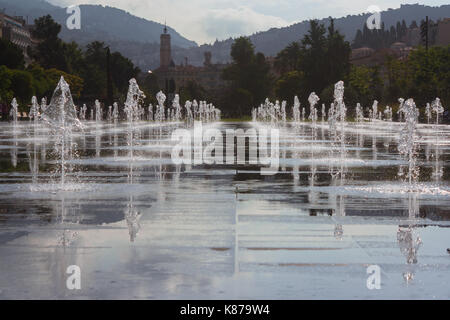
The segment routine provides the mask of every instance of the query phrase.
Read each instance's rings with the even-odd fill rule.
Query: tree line
[[[265,98],[285,100],[292,105],[294,96],[298,96],[303,106],[310,108],[307,99],[311,92],[316,92],[328,108],[333,100],[334,84],[342,79],[345,84],[345,101],[351,113],[358,102],[367,108],[376,100],[385,105],[390,105],[395,111],[398,106],[398,98],[414,98],[421,108],[439,96],[444,104],[450,100],[450,46],[444,47],[432,46],[428,51],[421,46],[413,50],[405,60],[388,54],[383,59],[384,63],[374,66],[357,66],[351,64],[351,45],[335,27],[332,19],[328,28],[313,19],[307,34],[300,40],[290,44],[275,56],[272,67],[262,53],[255,53],[254,47],[249,38],[243,37],[234,40],[231,51],[232,63],[223,71],[223,78],[230,83],[219,106],[221,106],[225,115],[232,116],[250,115],[252,108],[264,102]],[[404,35],[406,26],[404,22],[397,24],[395,39]]]
[[[22,106],[28,104],[33,96],[50,98],[61,75],[65,77],[71,88],[72,94],[77,101],[92,103],[96,98],[105,101],[115,99],[121,100],[125,99],[128,86],[128,79],[137,77],[140,71],[131,61],[117,52],[111,53],[105,43],[97,41],[91,43],[83,47],[74,42],[67,43],[58,38],[62,27],[53,20],[51,16],[47,15],[35,20],[32,36],[37,43],[34,47],[28,47],[27,54],[33,61],[25,67],[25,58],[21,49],[7,40],[0,39],[0,87],[0,100],[8,105],[12,98],[16,97]],[[110,76],[108,78],[108,68]]]
[[[407,35],[411,30],[417,29],[422,30],[424,26],[425,20],[421,20],[420,27],[415,20],[411,22],[410,26],[408,28],[404,19],[402,21],[397,22],[396,27],[392,26],[388,29],[385,28],[385,24],[381,23],[381,29],[369,29],[365,23],[364,24],[362,29],[358,29],[352,44],[352,48],[355,49],[364,47],[368,47],[374,49],[389,48],[394,42],[404,42]],[[430,44],[434,44],[437,34],[437,29],[438,23],[431,20],[428,23],[428,28],[429,32]],[[424,41],[423,36],[421,35],[419,40]]]
[[[286,100],[290,105],[297,94],[302,105],[308,108],[307,98],[311,92],[316,92],[327,107],[333,100],[334,83],[342,79],[346,84],[345,99],[350,111],[358,102],[368,108],[375,99],[384,104],[388,104],[395,109],[399,97],[413,97],[421,107],[438,96],[445,103],[450,100],[450,47],[431,46],[428,50],[420,46],[412,51],[406,60],[387,55],[382,64],[374,66],[356,66],[351,64],[351,45],[335,27],[332,19],[328,28],[311,19],[308,33],[301,39],[291,43],[273,58],[268,58],[256,50],[248,37],[236,38],[231,48],[232,61],[224,70],[222,76],[228,84],[220,94],[208,92],[196,83],[191,83],[179,92],[182,104],[185,100],[200,99],[211,101],[222,109],[224,116],[233,117],[250,116],[252,108],[264,102],[265,98]],[[78,102],[91,104],[96,98],[106,103],[110,100],[121,102],[125,100],[129,79],[143,74],[132,62],[117,52],[112,53],[103,42],[95,41],[82,48],[74,42],[65,43],[58,37],[61,27],[48,15],[35,20],[33,36],[38,42],[36,46],[28,50],[28,54],[34,61],[26,67],[22,50],[6,40],[0,40],[0,101],[8,105],[15,96],[23,106],[29,103],[33,95],[50,98],[60,76],[63,75],[71,87],[73,96]],[[154,103],[154,97],[159,88],[154,74],[146,74],[140,78],[140,85],[150,102]],[[397,23],[396,37],[403,37],[406,23]]]

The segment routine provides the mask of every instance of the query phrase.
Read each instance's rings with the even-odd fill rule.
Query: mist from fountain
[[[129,147],[130,167],[130,171],[129,175],[132,183],[133,172],[134,152],[134,127],[137,116],[139,111],[139,107],[142,103],[145,96],[138,86],[137,82],[134,78],[129,81],[129,88],[127,93],[127,97],[124,108],[127,118],[128,126],[127,143]]]
[[[403,112],[403,105],[405,101],[403,98],[399,98],[398,100],[399,104],[399,108],[397,112],[399,118],[399,122],[402,122],[404,117]]]
[[[41,116],[42,120],[50,126],[54,133],[56,139],[55,146],[55,151],[59,154],[60,174],[60,185],[64,187],[66,176],[66,161],[68,157],[73,157],[74,145],[71,138],[72,129],[82,129],[83,127],[77,116],[76,108],[75,108],[69,86],[62,76],[61,77],[51,99],[50,103]]]
[[[82,104],[84,105],[80,108],[80,113],[79,111],[80,116],[80,120],[84,121],[85,119],[86,121],[86,114],[87,108],[86,104]]]
[[[392,122],[392,117],[393,115],[392,108],[391,108],[388,106],[387,105],[384,111],[385,117],[385,118],[388,122]]]
[[[43,97],[41,100],[41,106],[40,104],[41,113],[42,113],[46,110],[47,106],[47,98]]]
[[[112,106],[108,106],[107,119],[108,122],[112,122],[113,120]]]
[[[29,119],[30,121],[34,121],[35,126],[39,118],[39,105],[35,96],[33,96],[31,101],[31,105],[29,113]]]
[[[154,121],[153,114],[153,105],[150,103],[148,106],[148,121]]]
[[[313,91],[308,98],[308,101],[310,105],[310,114],[308,118],[312,123],[313,130],[315,130],[318,117],[318,115],[316,107],[315,107],[320,99]]]
[[[371,115],[372,115],[371,120],[372,121],[376,120],[378,116],[378,101],[376,100],[375,99],[372,106]]]
[[[14,128],[17,126],[18,110],[18,104],[16,98],[13,98],[13,99],[11,103],[11,107],[12,107],[10,111],[10,116],[12,117]]]
[[[321,120],[323,124],[325,121],[326,113],[326,109],[325,104],[322,104],[321,116]]]
[[[403,103],[401,109],[401,113],[405,120],[405,125],[402,129],[400,135],[400,139],[398,147],[399,152],[408,159],[408,171],[407,176],[409,183],[410,190],[412,191],[413,183],[418,177],[419,173],[419,169],[416,164],[417,156],[417,140],[418,138],[416,124],[417,126],[417,109],[413,99],[410,98]]]
[[[281,107],[278,100],[274,103],[270,102],[268,98],[266,98],[265,102],[258,107],[252,110],[252,116],[255,121],[270,122],[272,127],[277,127],[280,122],[285,124],[286,118],[286,111],[285,101],[283,101]],[[284,105],[284,111],[283,108],[283,103]]]
[[[426,106],[425,110],[425,114],[427,118],[427,123],[430,124],[430,121],[432,116],[432,112],[431,108],[430,103],[427,103]]]
[[[192,104],[188,99],[185,103],[185,109],[186,119],[188,126],[190,126],[192,125],[194,121],[193,114],[191,108]],[[256,117],[255,120],[256,122]]]
[[[119,113],[118,106],[117,102],[114,102],[113,105],[112,117],[115,124],[116,124],[119,118]]]
[[[432,112],[436,114],[436,120],[435,124],[438,125],[439,123],[439,116],[444,113],[444,109],[441,102],[439,98],[437,98],[432,102],[431,106]]]
[[[155,121],[157,121],[160,123],[164,121],[165,119],[165,110],[164,103],[166,99],[166,98],[165,94],[161,91],[159,91],[156,96],[156,98],[158,102],[158,104],[156,108],[155,119]],[[195,103],[197,102],[194,99]]]
[[[281,108],[281,119],[284,127],[286,124],[287,119],[286,110],[286,103],[287,103],[286,101],[282,101]]]
[[[299,123],[301,119],[300,103],[297,95],[296,97],[295,95],[294,99],[294,103],[292,111],[293,115],[293,120],[295,123]]]
[[[364,120],[363,108],[362,108],[360,103],[357,103],[355,111],[356,113],[356,119],[357,123],[362,123]]]
[[[102,120],[102,114],[103,114],[101,105],[99,101],[97,100],[95,100],[95,119],[97,124],[99,124]]]

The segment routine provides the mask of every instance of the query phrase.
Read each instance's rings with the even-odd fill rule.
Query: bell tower
[[[171,60],[171,39],[170,34],[167,33],[167,28],[165,24],[163,32],[160,37],[160,68],[168,68],[170,64]]]

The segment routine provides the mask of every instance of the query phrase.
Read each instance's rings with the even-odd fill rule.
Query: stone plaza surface
[[[52,142],[46,129],[21,122],[15,127],[2,123],[0,133],[0,299],[369,299],[450,299],[450,269],[450,187],[449,183],[450,131],[448,126],[439,126],[439,140],[435,140],[436,126],[420,125],[419,180],[416,192],[410,194],[397,174],[399,167],[406,162],[397,151],[397,123],[346,124],[346,152],[343,160],[333,146],[326,124],[318,123],[314,142],[311,125],[304,123],[280,128],[280,170],[275,176],[262,176],[257,165],[174,165],[171,159],[173,144],[169,135],[179,124],[165,123],[160,131],[159,124],[142,122],[134,126],[135,141],[131,158],[126,124],[97,123],[87,121],[84,132],[73,134],[77,155],[67,162],[71,169],[63,188],[59,187],[52,150]],[[67,271],[69,265],[78,265],[81,271],[81,290],[67,290]],[[381,289],[369,290],[367,267],[378,264],[381,271]],[[261,128],[264,124],[219,122],[205,125],[223,130],[230,128]],[[329,173],[343,164],[346,174],[339,178]],[[442,170],[442,176],[432,175]]]

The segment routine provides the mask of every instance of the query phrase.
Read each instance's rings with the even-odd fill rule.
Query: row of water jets
[[[135,79],[130,80],[130,89],[134,95],[128,95],[124,107],[127,121],[142,121],[146,120],[150,121],[161,122],[165,121],[176,122],[186,121],[187,123],[191,123],[195,120],[206,122],[213,121],[219,121],[221,118],[221,110],[217,108],[210,102],[193,100],[185,102],[184,109],[181,107],[179,95],[177,93],[172,102],[172,106],[165,108],[164,102],[167,100],[165,95],[161,90],[156,96],[158,103],[155,108],[151,103],[144,109],[143,102],[145,95],[140,91]],[[79,120],[94,120],[98,122],[103,121],[104,109],[99,101],[95,99],[94,108],[91,108],[90,117],[87,116],[88,107],[84,103],[81,108],[75,107]],[[36,97],[32,97],[31,106],[28,115],[30,121],[38,121],[42,112],[43,114],[48,107],[46,98],[42,98],[40,105]],[[115,102],[107,108],[106,121],[111,122],[118,122],[120,119],[119,104]],[[10,116],[14,124],[17,124],[18,118],[18,111],[19,105],[15,97],[11,103]],[[136,100],[134,96],[138,97]]]
[[[419,120],[420,112],[412,98],[406,100],[400,97],[399,101],[398,118],[402,125],[399,135],[398,152],[408,160],[408,171],[406,175],[411,191],[414,189],[413,184],[418,178],[419,170],[416,164],[419,138],[417,127]],[[327,113],[325,104],[322,104],[321,111],[321,119],[322,123],[328,123],[329,130],[333,141],[333,147],[339,149],[341,160],[341,169],[337,172],[343,175],[343,165],[345,158],[346,149],[345,138],[345,128],[348,124],[346,120],[347,114],[347,109],[344,102],[344,82],[340,81],[335,84],[334,99],[329,108]],[[272,103],[266,98],[265,103],[252,110],[252,120],[255,122],[263,122],[268,123],[272,126],[287,125],[288,119],[286,108],[286,101]],[[292,109],[292,117],[291,121],[292,125],[305,124],[312,126],[312,146],[316,138],[316,130],[319,118],[319,114],[317,106],[321,99],[313,92],[308,96],[309,108],[309,115],[307,115],[304,107],[300,109],[301,105],[297,96],[294,97],[294,103]],[[393,122],[393,112],[391,107],[387,106],[383,112],[378,111],[378,101],[375,100],[366,119],[363,109],[359,103],[355,106],[355,117],[357,124],[372,123],[379,121]],[[434,117],[435,121],[435,125],[439,125],[439,117],[443,115],[444,109],[439,98],[436,98],[432,103],[428,103],[425,109],[425,114],[429,124]],[[401,167],[399,175],[404,175]],[[436,133],[439,130],[435,128]]]
[[[73,139],[72,131],[84,131],[85,125],[87,108],[84,104],[79,110],[74,104],[68,83],[61,77],[48,106],[44,97],[39,105],[36,96],[32,98],[29,114],[30,122],[34,122],[34,138],[37,139],[38,123],[44,124],[50,128],[51,136],[55,138],[54,154],[57,159],[58,167],[59,184],[64,188],[67,168],[71,171],[72,165],[67,166],[76,155],[76,145]],[[140,89],[135,79],[130,79],[129,87],[123,109],[128,126],[127,142],[130,148],[130,158],[134,159],[133,149],[135,141],[140,139],[135,133],[135,128],[140,121],[147,120],[159,123],[160,137],[163,123],[184,124],[190,126],[196,121],[208,122],[221,120],[221,111],[212,104],[202,101],[186,101],[183,109],[180,103],[179,96],[175,95],[171,106],[165,107],[166,97],[162,91],[156,94],[157,103],[155,110],[151,104],[146,108],[148,112],[145,116],[144,102],[145,96]],[[103,109],[100,102],[95,100],[95,116],[92,108],[90,119],[98,125],[103,123]],[[108,108],[107,121],[116,123],[120,120],[119,105],[115,103]],[[13,123],[13,131],[16,135],[18,128],[18,103],[14,97],[11,104],[12,108],[10,113]],[[36,182],[37,168],[32,168],[34,184]]]
[[[407,161],[406,175],[401,165],[398,175],[402,177],[406,177],[407,183],[405,190],[408,194],[408,210],[409,224],[399,226],[397,237],[401,253],[405,255],[408,268],[402,275],[408,284],[414,277],[414,269],[410,266],[417,263],[417,252],[422,243],[421,239],[414,231],[414,220],[418,213],[418,207],[417,196],[421,191],[417,183],[419,172],[417,161],[418,150],[420,138],[417,126],[419,122],[420,112],[412,98],[406,100],[400,97],[399,102],[398,116],[400,129],[398,136],[398,151]],[[333,179],[342,189],[344,185],[346,148],[345,128],[348,124],[346,120],[347,110],[344,101],[344,83],[340,81],[335,84],[334,95],[334,100],[327,113],[325,103],[321,107],[321,120],[323,125],[327,122],[332,142],[331,148],[332,152],[338,151],[339,156],[339,164],[336,168],[330,167],[330,172]],[[312,195],[315,182],[316,169],[314,150],[316,139],[316,130],[319,119],[318,104],[320,99],[313,91],[308,98],[309,108],[309,116],[304,108],[300,109],[301,105],[297,96],[294,97],[291,125],[306,125],[311,127],[311,165],[309,181]],[[286,111],[286,101],[272,103],[267,98],[265,103],[252,110],[252,117],[254,122],[263,122],[268,123],[272,126],[287,126],[288,118]],[[387,105],[383,112],[378,111],[378,101],[375,100],[366,118],[361,104],[357,104],[355,110],[356,127],[363,127],[367,124],[372,125],[385,121],[389,123],[393,121],[393,109]],[[436,98],[431,104],[427,103],[425,113],[428,125],[434,120],[435,125],[434,129],[436,138],[435,144],[438,144],[438,130],[437,126],[444,111],[440,98]],[[334,233],[337,238],[343,238],[343,228],[340,219],[345,216],[344,201],[345,196],[341,194],[336,197],[338,202],[335,228]],[[442,171],[436,172],[432,175],[442,176]],[[436,154],[436,164],[438,161],[438,154]]]
[[[288,121],[288,115],[286,109],[287,102],[282,100],[281,105],[278,99],[274,104],[267,97],[265,102],[258,107],[252,109],[252,121],[269,122],[272,124],[286,124]],[[297,96],[294,97],[294,103],[292,109],[292,122],[302,122],[309,121],[315,124],[319,119],[319,111],[316,106],[320,99],[313,91],[308,98],[309,106],[309,115],[304,107],[300,109],[301,105]],[[388,104],[383,111],[378,111],[378,101],[374,100],[372,106],[368,111],[367,117],[365,117],[363,108],[359,102],[355,108],[355,120],[359,123],[366,121],[393,121],[393,110]],[[428,125],[435,119],[435,124],[439,124],[439,117],[443,114],[444,109],[439,98],[437,98],[431,103],[426,103],[425,114]],[[325,104],[321,104],[321,119],[323,123],[328,118],[328,122],[333,121],[335,117],[336,110],[340,109],[335,100],[330,106],[327,113]],[[400,122],[406,121],[403,105],[407,102],[415,104],[413,99],[408,99],[406,102],[403,98],[399,98],[399,108],[397,114]],[[415,106],[415,112],[416,122],[419,123],[420,110]]]

